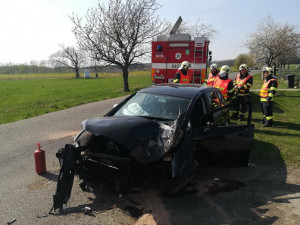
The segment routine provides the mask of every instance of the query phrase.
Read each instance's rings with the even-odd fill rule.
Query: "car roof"
[[[213,87],[205,85],[199,84],[191,84],[165,83],[163,84],[158,84],[147,87],[142,89],[137,92],[140,93],[148,93],[164,95],[173,96],[192,99],[195,94],[196,94],[200,92],[204,92],[209,89],[214,89]]]

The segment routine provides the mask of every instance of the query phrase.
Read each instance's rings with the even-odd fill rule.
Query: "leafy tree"
[[[250,67],[253,67],[254,63],[253,58],[250,54],[241,54],[239,55],[238,55],[234,62],[234,66],[238,68],[241,64],[245,63],[246,64]]]
[[[72,69],[75,73],[76,74],[76,78],[79,78],[79,70],[85,65],[86,59],[85,55],[74,47],[64,47],[62,44],[61,46],[61,50],[51,55],[50,58],[51,63],[56,67],[61,67],[68,68]]]
[[[74,13],[70,18],[74,25],[73,32],[77,40],[79,46],[82,50],[86,51],[91,58],[99,62],[98,66],[112,65],[116,65],[121,68],[123,75],[123,83],[124,91],[129,91],[128,77],[129,71],[129,67],[137,62],[150,53],[149,44],[153,38],[165,32],[170,25],[167,21],[162,21],[155,15],[160,6],[155,0],[108,0],[108,7],[99,2],[95,8],[89,9],[85,17],[85,22]]]

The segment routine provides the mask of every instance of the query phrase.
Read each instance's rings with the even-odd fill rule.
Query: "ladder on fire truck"
[[[195,64],[194,72],[193,76],[194,81],[197,80],[199,80],[201,82],[202,73],[202,69],[198,68],[196,65],[202,63],[203,61],[203,48],[204,43],[200,42],[197,42],[195,39],[194,59],[194,66]]]

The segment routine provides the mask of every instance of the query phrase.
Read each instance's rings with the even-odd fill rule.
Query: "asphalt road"
[[[73,142],[73,138],[81,129],[81,122],[86,119],[92,117],[102,116],[112,108],[114,104],[119,102],[125,97],[123,97],[92,103],[72,108],[8,124],[0,125],[0,197],[1,195],[0,206],[1,210],[0,217],[1,224],[5,224],[16,219],[15,224],[50,224],[49,219],[45,219],[37,218],[38,215],[46,214],[52,206],[52,196],[55,191],[58,169],[58,162],[55,156],[56,151],[64,146],[65,144]],[[46,151],[47,172],[41,176],[35,173],[34,153],[38,141]],[[61,224],[68,224],[62,217],[55,222]]]

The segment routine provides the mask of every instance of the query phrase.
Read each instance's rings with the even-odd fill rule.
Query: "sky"
[[[69,17],[73,13],[77,13],[81,18],[85,16],[88,9],[96,6],[99,0],[0,0],[0,64],[13,63],[13,64],[30,63],[30,61],[35,61],[48,60],[50,55],[60,50],[59,45],[72,46],[76,46],[76,40],[72,32],[73,25]],[[268,16],[271,16],[275,21],[280,23],[300,26],[300,4],[300,0],[206,0],[187,0],[183,1],[175,0],[157,0],[162,6],[158,12],[159,17],[168,21],[174,24],[180,15],[183,19],[183,21],[189,24],[195,23],[198,18],[206,25],[211,25],[214,29],[218,31],[218,35],[211,40],[210,49],[213,53],[213,61],[232,59],[236,58],[239,54],[248,53],[248,49],[244,46],[246,41],[250,39],[250,34],[256,32],[258,23]]]

